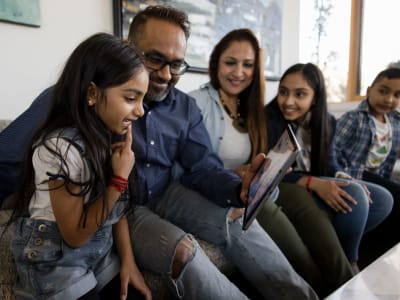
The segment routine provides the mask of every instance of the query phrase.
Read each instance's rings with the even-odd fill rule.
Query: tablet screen
[[[264,162],[253,179],[249,189],[248,199],[245,210],[243,225],[245,231],[254,219],[264,203],[271,195],[274,190],[295,160],[298,152],[300,148],[297,142],[294,134],[289,124],[276,144],[268,153]]]

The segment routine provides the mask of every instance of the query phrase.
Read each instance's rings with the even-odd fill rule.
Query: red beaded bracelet
[[[306,188],[311,194],[312,192],[312,190],[310,186],[311,184],[311,182],[313,178],[313,176],[308,176],[308,178],[306,184]]]
[[[110,181],[110,186],[112,186],[118,190],[118,191],[122,193],[128,189],[128,179],[122,177],[117,175],[112,175],[111,182]]]

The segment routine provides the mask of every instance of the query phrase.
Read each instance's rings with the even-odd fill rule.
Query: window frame
[[[349,57],[348,75],[347,86],[347,90],[346,101],[357,101],[365,98],[365,95],[361,95],[360,90],[361,82],[361,78],[360,74],[361,70],[360,59],[361,55],[362,41],[361,35],[362,31],[363,4],[363,0],[352,0],[351,7],[351,19]]]

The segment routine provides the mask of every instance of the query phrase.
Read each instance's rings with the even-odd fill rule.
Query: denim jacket
[[[203,119],[204,124],[210,136],[212,147],[215,153],[219,153],[220,145],[225,133],[225,125],[223,113],[221,106],[219,104],[219,96],[217,91],[209,82],[200,86],[200,88],[189,93],[196,101],[196,103],[200,109]],[[279,188],[275,188],[270,198],[271,201],[274,201],[278,198]]]
[[[220,146],[221,140],[224,135],[225,129],[225,125],[223,117],[223,112],[219,104],[219,99],[218,92],[212,87],[210,83],[205,83],[200,88],[189,93],[196,101],[197,106],[199,107],[203,117],[203,121],[205,125],[210,136],[212,147],[215,153],[219,153]]]

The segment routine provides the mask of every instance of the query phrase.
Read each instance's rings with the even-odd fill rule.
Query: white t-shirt
[[[248,133],[240,133],[233,127],[232,122],[233,121],[225,111],[223,108],[225,126],[225,130],[223,139],[221,141],[218,155],[222,160],[224,164],[225,168],[234,169],[240,165],[246,163],[250,156],[251,152],[251,146],[250,139]]]
[[[375,124],[376,129],[376,133],[373,137],[373,142],[368,155],[367,159],[366,166],[369,171],[373,172],[377,171],[383,162],[385,161],[391,150],[392,142],[392,130],[390,121],[385,114],[385,122],[382,122],[373,117],[372,118]]]
[[[44,146],[40,144],[34,151],[32,158],[33,167],[35,172],[35,180],[36,190],[31,199],[29,207],[30,217],[36,219],[42,219],[51,221],[55,221],[54,213],[51,204],[48,183],[47,183],[50,177],[47,172],[57,175],[58,174],[65,174],[64,172],[60,171],[61,163],[59,158],[52,153]],[[53,138],[48,140],[47,145],[48,145],[62,154],[68,167],[69,177],[75,181],[83,182],[88,180],[89,176],[89,171],[87,163],[83,160],[79,151],[76,147],[70,144],[67,140],[60,138]]]

